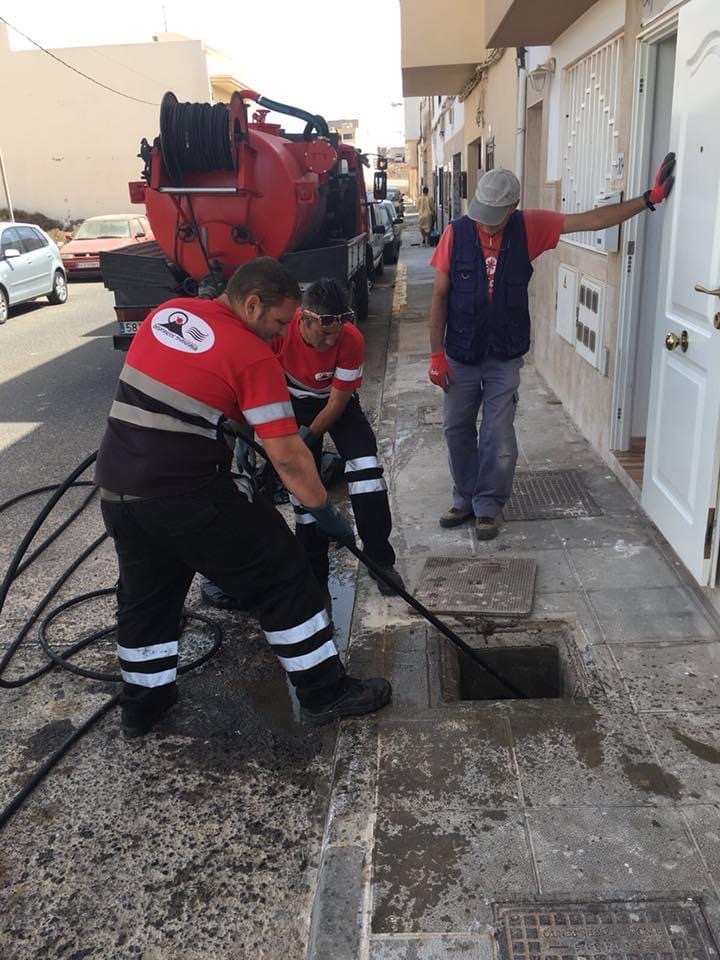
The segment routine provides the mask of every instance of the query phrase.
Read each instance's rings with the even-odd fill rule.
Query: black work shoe
[[[475,535],[478,540],[489,540],[494,538],[499,534],[499,529],[495,519],[487,517],[477,517],[475,523]]]
[[[342,717],[359,716],[377,711],[389,703],[392,697],[392,688],[389,682],[383,678],[359,679],[347,676],[344,679],[344,689],[334,700],[325,705],[317,707],[301,707],[300,717],[302,722],[311,726],[322,726]]]
[[[463,510],[453,507],[440,516],[439,522],[440,526],[446,528],[450,528],[458,526],[473,518],[473,514],[472,510]]]
[[[395,586],[391,586],[387,583],[376,573],[372,569],[368,568],[370,577],[377,582],[380,593],[386,596],[395,596],[398,592],[396,588],[405,589],[405,585],[403,579],[393,565],[388,566],[379,566],[385,576]]]
[[[122,731],[126,739],[132,739],[143,736],[150,730],[155,722],[178,701],[178,690],[176,684],[172,683],[165,686],[154,688],[151,694],[138,699],[128,699],[121,703],[121,723]]]
[[[200,590],[203,602],[218,609],[229,610],[239,610],[242,608],[235,598],[227,594],[216,584],[208,580],[201,582]]]

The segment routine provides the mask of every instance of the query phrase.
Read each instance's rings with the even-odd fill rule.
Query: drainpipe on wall
[[[522,184],[524,173],[525,139],[526,129],[527,74],[526,63],[526,48],[517,46],[516,51],[517,77],[517,116],[515,170],[518,177]]]
[[[1,149],[0,152],[0,176],[2,179],[3,187],[6,199],[9,216],[11,222],[14,222],[14,213],[4,163]]]

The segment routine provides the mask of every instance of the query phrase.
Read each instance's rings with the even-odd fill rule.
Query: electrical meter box
[[[607,253],[613,253],[618,252],[620,239],[620,224],[601,230],[592,233],[593,243],[593,248],[600,252]],[[615,192],[607,194],[601,194],[597,196],[593,205],[595,208],[600,207],[607,206],[621,202],[622,196],[622,192]]]

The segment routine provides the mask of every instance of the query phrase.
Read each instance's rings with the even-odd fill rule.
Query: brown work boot
[[[494,518],[486,517],[478,517],[475,521],[475,535],[478,540],[490,540],[496,537],[499,532],[498,524]]]
[[[446,528],[450,528],[461,525],[474,517],[472,510],[463,510],[453,507],[441,515],[439,522],[440,526]]]

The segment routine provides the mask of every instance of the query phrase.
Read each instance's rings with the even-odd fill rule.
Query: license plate
[[[139,329],[141,322],[137,321],[120,321],[119,324],[121,334],[135,334]]]
[[[99,261],[83,261],[85,262],[80,262],[75,265],[77,269],[95,269],[99,268]]]

